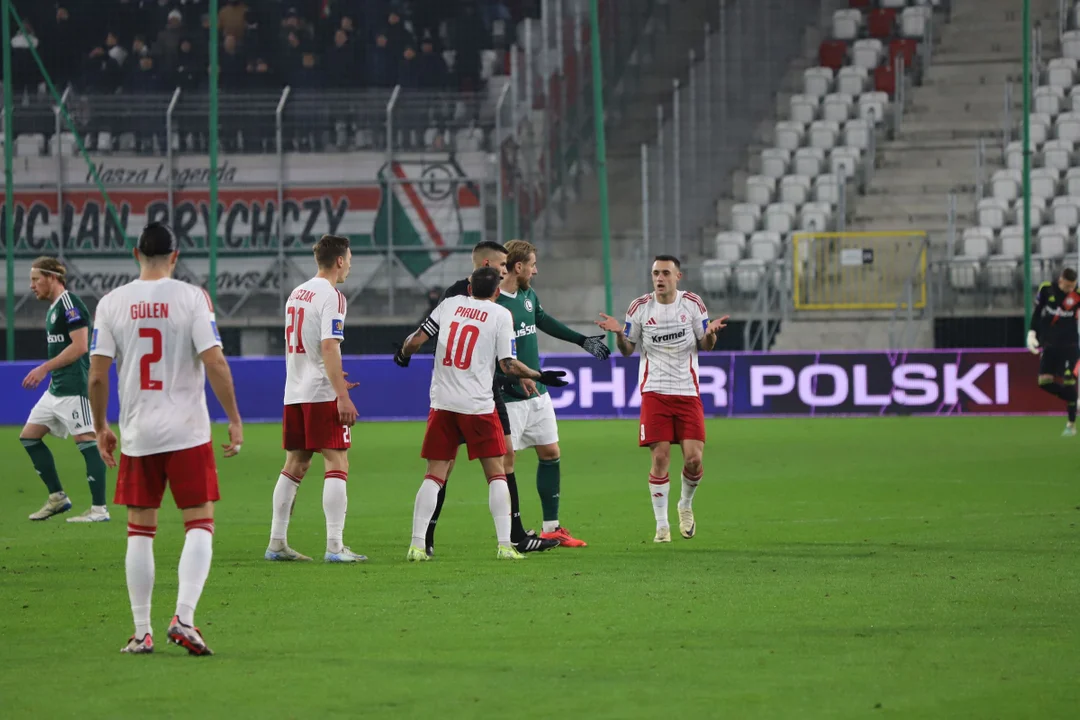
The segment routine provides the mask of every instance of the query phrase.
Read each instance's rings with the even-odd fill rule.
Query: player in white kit
[[[680,444],[683,452],[682,488],[678,507],[681,536],[691,539],[697,530],[691,502],[703,474],[702,461],[705,439],[704,415],[698,385],[698,350],[709,351],[715,347],[718,332],[725,327],[728,316],[710,322],[705,305],[697,295],[677,289],[682,276],[679,259],[669,255],[655,257],[652,268],[653,292],[638,298],[629,305],[624,324],[602,313],[597,325],[606,330],[617,333],[617,344],[623,355],[629,357],[640,344],[639,389],[642,395],[638,445],[651,449],[650,489],[656,523],[655,542],[671,542],[668,514],[670,448],[672,443]]]
[[[415,500],[411,546],[407,554],[408,561],[429,561],[425,545],[427,529],[452,462],[463,439],[471,461],[479,458],[489,485],[489,508],[495,522],[499,559],[525,559],[511,544],[510,497],[503,464],[506,447],[502,425],[495,408],[492,380],[497,362],[505,374],[540,381],[551,387],[565,386],[564,371],[534,371],[515,359],[513,322],[510,312],[494,302],[499,293],[500,271],[492,267],[480,267],[470,277],[470,295],[445,298],[429,316],[422,327],[409,336],[400,352],[407,359],[421,348],[435,332],[438,339],[430,391],[430,410],[421,455],[427,462],[427,472]]]
[[[244,435],[229,367],[223,354],[212,305],[205,290],[171,278],[179,255],[174,235],[167,226],[155,222],[143,230],[134,254],[140,266],[140,278],[110,292],[98,303],[90,349],[89,398],[99,451],[107,466],[116,467],[117,438],[105,418],[109,395],[109,367],[116,361],[120,407],[121,454],[114,503],[128,506],[128,537],[125,567],[135,632],[121,652],[141,654],[154,651],[150,614],[155,571],[153,545],[162,497],[167,484],[184,519],[186,537],[179,563],[179,588],[175,614],[168,630],[168,639],[194,655],[212,655],[194,622],[194,612],[211,566],[214,504],[220,498],[205,391],[206,378],[229,419],[225,458],[238,454]]]
[[[348,277],[352,257],[348,238],[325,234],[313,247],[318,274],[292,291],[285,307],[286,378],[282,430],[286,461],[275,486],[270,543],[263,557],[273,561],[307,561],[311,559],[287,546],[287,530],[298,487],[308,471],[314,453],[322,453],[324,461],[323,507],[326,520],[327,541],[324,561],[336,563],[356,563],[368,559],[343,545],[343,535],[347,505],[348,451],[351,445],[351,430],[358,413],[348,393],[358,383],[349,383],[343,370],[340,344],[344,337],[346,298],[336,287]]]

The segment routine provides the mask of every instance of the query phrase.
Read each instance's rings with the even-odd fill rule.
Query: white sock
[[[185,523],[186,533],[185,541],[178,567],[179,585],[177,598],[176,613],[181,623],[188,626],[194,626],[194,613],[210,570],[212,557],[213,519],[190,521]]]
[[[330,471],[325,474],[323,496],[323,507],[326,520],[327,542],[326,550],[330,553],[337,553],[343,550],[343,533],[345,524],[347,505],[346,473],[341,471]]]
[[[689,477],[684,469],[681,476],[682,484],[681,494],[678,507],[686,509],[691,508],[694,495],[704,472],[695,477]]]
[[[436,508],[439,493],[441,486],[432,476],[426,476],[417,493],[414,506],[411,546],[424,549],[426,545],[426,535],[428,526]]]
[[[92,505],[92,510],[100,512],[107,512],[107,506],[104,505],[100,506]]]
[[[559,527],[559,520],[549,521],[542,521],[542,533],[548,533],[555,532]]]
[[[649,486],[656,523],[658,528],[669,526],[668,513],[668,500],[670,485],[668,474],[660,478],[650,474],[649,479]]]
[[[298,488],[300,483],[292,476],[282,472],[279,476],[273,495],[273,510],[272,525],[270,535],[270,544],[273,549],[281,550],[287,545],[287,531]]]
[[[140,640],[147,634],[152,634],[150,618],[152,594],[155,578],[155,565],[153,551],[153,539],[157,528],[129,524],[127,550],[125,562],[126,577],[129,596],[135,627],[135,634]]]
[[[504,475],[499,475],[489,480],[489,509],[492,515],[495,525],[498,544],[504,547],[510,547],[511,520],[510,515],[511,506],[508,485]]]

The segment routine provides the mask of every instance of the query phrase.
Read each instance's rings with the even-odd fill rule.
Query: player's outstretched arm
[[[698,341],[699,349],[703,351],[710,351],[716,346],[718,333],[726,327],[726,322],[730,317],[727,315],[708,323],[705,328],[704,336]]]
[[[431,338],[422,328],[418,329],[406,339],[404,343],[400,344],[395,343],[396,352],[394,357],[395,363],[402,367],[408,367],[410,358]]]
[[[530,368],[514,358],[504,358],[499,361],[499,367],[506,375],[538,381],[549,387],[563,387],[569,384],[563,378],[567,372],[560,370],[538,371]]]
[[[109,370],[113,362],[112,358],[104,355],[92,355],[90,361],[90,366],[88,380],[88,396],[91,408],[92,421],[100,454],[107,467],[112,468],[116,466],[114,454],[117,444],[117,438],[107,423],[107,411],[109,391]]]
[[[636,344],[630,341],[625,335],[623,324],[619,322],[617,318],[607,315],[604,313],[598,313],[601,319],[594,322],[597,326],[606,331],[614,333],[616,338],[616,345],[623,356],[629,356],[633,354],[636,348]]]
[[[220,346],[215,345],[200,354],[200,358],[204,365],[212,391],[226,413],[229,424],[229,431],[230,443],[223,445],[225,458],[235,456],[240,450],[243,440],[243,432],[242,421],[238,408],[232,375],[226,359]]]

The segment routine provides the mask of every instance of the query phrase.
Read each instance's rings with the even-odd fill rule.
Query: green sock
[[[29,455],[35,469],[45,484],[50,494],[64,491],[56,470],[54,459],[52,453],[42,440],[36,439],[19,439]]]
[[[553,460],[540,460],[537,470],[537,489],[542,505],[543,519],[546,523],[558,521],[559,513],[560,487],[561,483],[560,472],[560,459]]]
[[[106,467],[98,451],[96,441],[77,442],[77,447],[83,455],[86,467],[88,481],[92,498],[92,506],[105,506],[107,502],[106,481]]]

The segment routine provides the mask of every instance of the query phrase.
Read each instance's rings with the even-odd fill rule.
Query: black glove
[[[599,360],[605,360],[610,357],[611,351],[604,341],[604,335],[598,336],[590,336],[583,339],[581,346],[587,352]]]
[[[408,367],[410,361],[410,357],[405,356],[403,352],[403,344],[399,342],[392,343],[396,351],[394,357],[394,362],[401,367]]]
[[[562,379],[567,373],[562,370],[541,371],[538,381],[549,387],[564,387],[570,383]]]
[[[498,380],[502,394],[512,397],[519,400],[524,400],[528,399],[528,395],[524,391],[520,384],[520,379],[512,376],[498,375]]]

